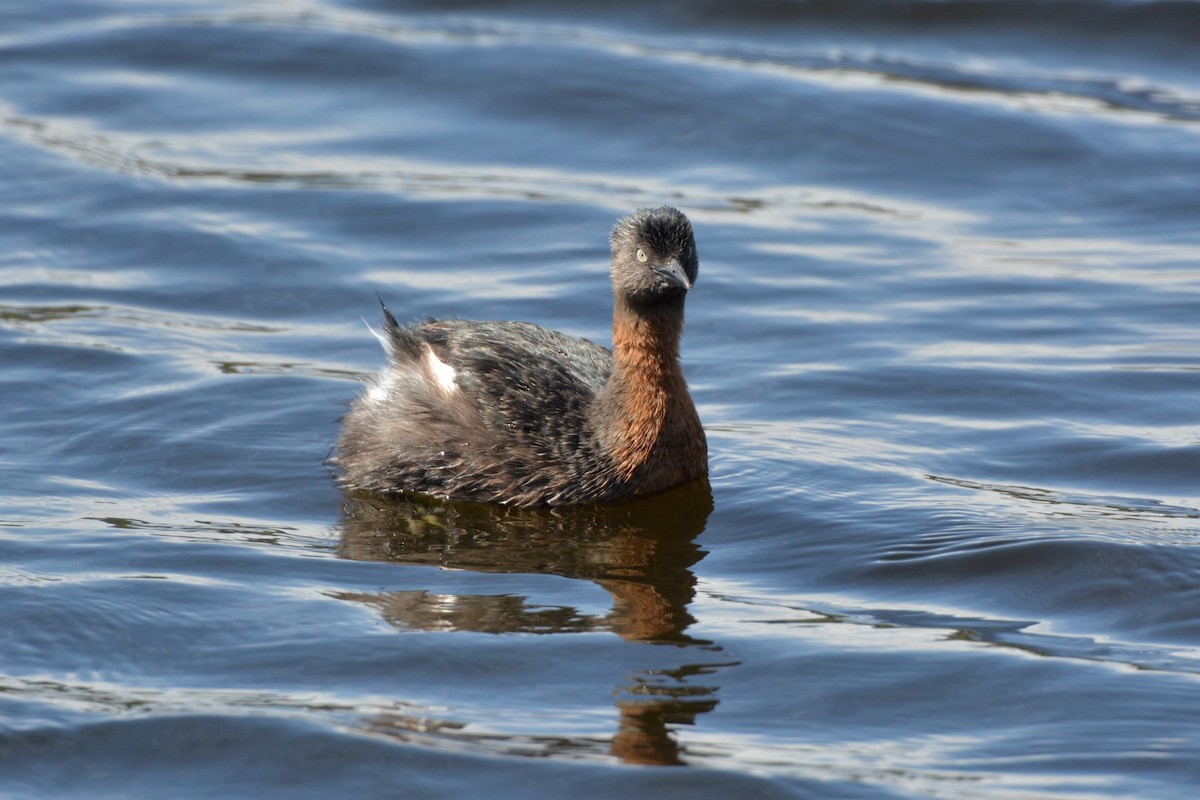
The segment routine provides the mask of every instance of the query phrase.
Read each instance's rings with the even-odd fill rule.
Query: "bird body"
[[[698,264],[690,223],[674,208],[637,211],[619,222],[612,236],[614,304],[613,350],[529,323],[446,320],[400,325],[385,307],[382,336],[389,363],[347,413],[335,458],[346,487],[377,492],[413,492],[522,506],[569,505],[611,501],[659,492],[707,474],[706,440],[678,360],[684,296],[695,280]]]

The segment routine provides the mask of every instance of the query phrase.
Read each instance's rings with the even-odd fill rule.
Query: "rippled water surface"
[[[617,3],[595,12],[547,3],[25,1],[0,8],[0,796],[16,798],[643,797],[1172,798],[1193,796],[1200,782],[1200,7],[1193,2],[883,2]],[[695,223],[702,271],[689,303],[683,360],[711,442],[711,483],[631,505],[552,513],[342,497],[324,463],[345,407],[382,356],[362,320],[375,321],[377,291],[399,315],[531,320],[603,342],[608,336],[607,230],[621,213],[669,202]]]

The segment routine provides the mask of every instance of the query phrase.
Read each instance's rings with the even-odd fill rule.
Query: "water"
[[[796,2],[619,4],[594,12],[550,3],[188,2],[8,2],[0,15],[0,795],[13,798],[198,797],[1191,797],[1200,783],[1200,94],[1200,5],[1183,2]],[[341,497],[324,463],[346,404],[382,356],[361,320],[375,321],[377,290],[400,315],[530,320],[605,342],[609,332],[606,232],[621,213],[670,202],[696,223],[702,274],[689,303],[683,358],[711,442],[711,485],[615,509],[534,513]]]

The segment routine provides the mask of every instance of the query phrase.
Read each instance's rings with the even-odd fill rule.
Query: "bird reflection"
[[[664,494],[614,506],[547,510],[520,510],[506,507],[354,494],[345,496],[340,554],[344,558],[502,573],[538,573],[593,581],[612,596],[612,607],[606,614],[586,614],[572,608],[530,605],[526,598],[512,595],[445,595],[422,591],[338,595],[373,607],[390,623],[403,629],[454,630],[496,633],[561,633],[607,630],[631,641],[694,646],[708,652],[719,649],[685,634],[693,619],[686,609],[694,596],[696,580],[690,568],[705,555],[693,540],[704,528],[713,506],[710,486],[702,480]],[[673,725],[693,724],[697,715],[716,707],[715,686],[698,686],[686,681],[693,676],[711,673],[722,664],[685,666],[676,671],[648,671],[628,677],[617,693],[620,722],[609,749],[612,754],[629,763],[682,764],[679,746],[670,733]]]

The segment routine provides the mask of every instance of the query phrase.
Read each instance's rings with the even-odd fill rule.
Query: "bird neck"
[[[614,305],[613,334],[614,376],[636,385],[656,385],[674,376],[682,376],[679,360],[679,347],[683,324],[683,303],[681,298],[676,302],[661,303],[648,308],[633,306],[628,299],[618,298]]]
[[[647,489],[659,482],[672,486],[682,481],[681,476],[694,477],[697,469],[706,469],[706,452],[703,433],[679,363],[679,346],[683,323],[683,301],[655,305],[651,308],[637,307],[618,297],[614,307],[613,372],[603,394],[605,409],[605,433],[614,464],[623,478],[646,484]]]

